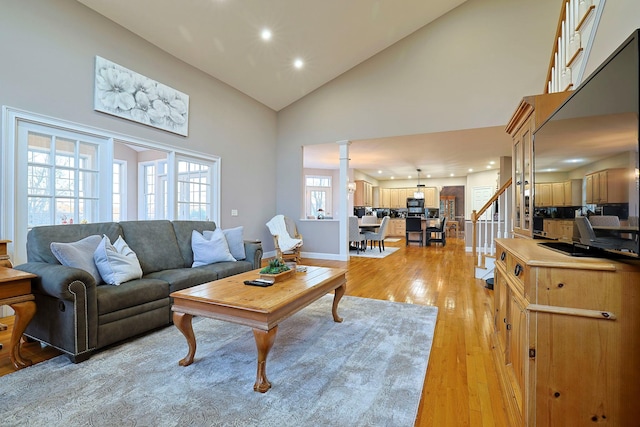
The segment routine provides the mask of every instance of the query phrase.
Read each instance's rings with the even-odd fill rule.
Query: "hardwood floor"
[[[347,295],[440,307],[417,420],[415,426],[508,426],[502,395],[492,359],[489,335],[492,329],[492,292],[484,288],[484,281],[473,278],[472,256],[465,253],[462,239],[450,238],[444,248],[438,243],[430,247],[406,246],[404,240],[384,245],[401,248],[395,253],[383,259],[352,257],[349,262],[303,259],[302,265],[347,266]],[[0,331],[0,342],[5,343],[5,348],[0,351],[0,376],[13,372],[7,349],[13,318],[0,319],[10,327],[7,331]],[[55,350],[41,347],[36,342],[23,345],[23,355],[37,362],[53,357],[59,353]]]

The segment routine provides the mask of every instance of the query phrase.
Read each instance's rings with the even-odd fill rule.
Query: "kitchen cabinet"
[[[542,207],[551,207],[582,206],[582,180],[578,179],[573,179],[561,182],[535,183],[534,188],[535,206],[539,208]]]
[[[389,208],[391,207],[390,196],[390,189],[385,188],[381,188],[380,191],[380,207],[385,208]]]
[[[425,208],[439,208],[439,193],[436,187],[426,187],[422,190],[424,191]]]
[[[523,237],[532,237],[532,227],[531,214],[533,210],[533,197],[530,197],[531,190],[536,190],[533,186],[533,157],[532,134],[544,121],[568,96],[568,92],[560,92],[524,97],[511,118],[505,130],[512,137],[513,143],[512,150],[513,204],[513,233]]]
[[[535,191],[535,207],[546,207],[553,206],[553,183],[536,183],[534,187]]]
[[[538,240],[517,239],[496,239],[497,254],[493,305],[494,332],[492,338],[494,360],[507,405],[507,412],[512,426],[606,425],[635,425],[640,417],[640,405],[636,404],[640,391],[640,370],[636,369],[640,344],[640,288],[640,266],[636,263],[605,259],[572,257],[538,246]]]
[[[388,229],[387,236],[400,237],[405,238],[406,222],[404,218],[402,219],[390,219],[388,225]]]
[[[546,238],[570,242],[572,241],[573,232],[574,220],[570,219],[543,219],[543,234]]]
[[[628,195],[629,177],[626,176],[627,170],[622,167],[617,169],[607,169],[586,175],[586,203],[591,204],[624,203],[629,203]]]
[[[356,185],[356,189],[354,195],[354,206],[367,206],[371,207],[373,203],[373,188],[372,184],[366,181],[362,180],[355,180]]]
[[[439,194],[436,187],[426,187],[418,189],[415,187],[410,187],[408,188],[386,188],[380,189],[380,207],[397,209],[400,208],[407,208],[406,202],[407,198],[413,198],[416,193],[422,193],[425,200],[425,207],[438,208],[439,206]]]

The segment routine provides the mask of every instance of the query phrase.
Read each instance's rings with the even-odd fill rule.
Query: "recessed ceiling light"
[[[409,174],[407,178],[410,179],[413,177],[410,175]]]
[[[262,30],[261,34],[261,38],[266,41],[267,41],[271,40],[272,36],[272,32],[268,29],[266,28]]]
[[[453,177],[454,175],[455,174],[451,173],[450,176]]]
[[[490,165],[494,165],[496,163],[494,161],[490,161],[489,163]]]
[[[487,165],[486,167],[487,169],[491,169],[491,165]]]
[[[389,178],[393,180],[394,178],[394,176],[392,176]]]
[[[382,171],[380,170],[378,170],[378,174],[382,174]]]
[[[469,167],[468,172],[473,172],[473,170],[474,169],[470,168]]]
[[[304,61],[302,59],[298,58],[296,58],[293,64],[295,68],[300,69],[304,66]]]

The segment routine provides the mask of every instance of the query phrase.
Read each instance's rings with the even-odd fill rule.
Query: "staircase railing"
[[[563,0],[548,69],[544,93],[562,92],[576,88],[582,80],[587,59],[600,17],[606,0]]]
[[[472,227],[472,253],[476,267],[484,265],[484,257],[495,254],[495,245],[494,238],[497,237],[507,238],[512,236],[511,192],[507,190],[512,186],[512,178],[510,178],[502,186],[483,206],[479,211],[473,210],[471,215]],[[486,215],[487,211],[497,201],[497,210],[491,215]],[[482,262],[478,256],[478,248],[482,257]]]

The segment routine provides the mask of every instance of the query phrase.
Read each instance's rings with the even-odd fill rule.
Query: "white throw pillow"
[[[234,228],[222,230],[227,242],[231,255],[237,260],[242,260],[246,259],[246,255],[243,236],[243,226],[239,226]],[[214,231],[206,230],[202,233],[205,239],[210,239],[213,232]]]
[[[50,247],[53,254],[58,260],[63,265],[80,269],[86,271],[93,276],[97,284],[102,283],[101,276],[94,261],[93,254],[96,248],[100,243],[102,239],[99,235],[92,235],[75,242],[67,243],[51,242]]]
[[[142,277],[142,270],[138,259],[135,253],[130,248],[120,235],[112,245],[108,236],[104,235],[100,243],[93,254],[95,263],[102,278],[107,284],[119,286],[122,283]]]
[[[218,228],[212,232],[209,239],[205,238],[202,234],[195,230],[192,233],[192,248],[194,256],[194,261],[191,267],[196,267],[211,264],[216,262],[231,261],[237,261],[230,252],[228,244],[223,232]]]

